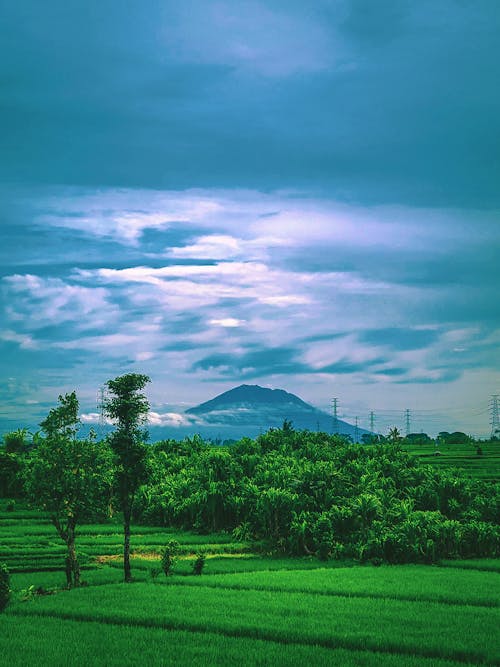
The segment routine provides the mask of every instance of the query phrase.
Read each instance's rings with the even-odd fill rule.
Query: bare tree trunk
[[[130,561],[130,531],[131,511],[131,507],[127,505],[124,510],[124,578],[125,582],[130,583],[132,579]]]

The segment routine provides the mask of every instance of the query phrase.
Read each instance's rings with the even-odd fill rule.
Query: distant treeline
[[[166,440],[148,446],[142,480],[134,495],[131,514],[135,522],[203,531],[231,531],[235,539],[258,539],[267,549],[292,554],[314,554],[321,558],[352,558],[392,562],[434,562],[441,558],[495,556],[500,554],[499,505],[500,485],[472,480],[456,470],[436,470],[404,452],[395,433],[392,443],[371,447],[353,444],[345,437],[305,431],[297,431],[286,421],[281,429],[273,429],[255,439],[245,438],[229,446],[215,446],[195,436],[182,441]],[[23,494],[23,473],[37,447],[28,451],[0,452],[0,492],[3,496]]]

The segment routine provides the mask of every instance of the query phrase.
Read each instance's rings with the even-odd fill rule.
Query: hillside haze
[[[312,406],[293,394],[281,389],[270,389],[255,385],[243,384],[219,395],[195,407],[186,410],[186,414],[198,418],[209,426],[214,426],[235,429],[240,437],[244,435],[254,436],[257,432],[266,430],[272,427],[281,427],[285,419],[291,421],[296,429],[318,430],[328,432],[332,432],[333,422],[331,415]],[[355,437],[355,427],[347,422],[338,419],[338,432]],[[358,438],[367,431],[358,427]]]

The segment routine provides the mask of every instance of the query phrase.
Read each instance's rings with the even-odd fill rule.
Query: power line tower
[[[338,397],[337,399],[336,397],[332,399],[332,410],[333,418],[332,429],[334,434],[338,434],[338,426],[339,428],[338,421]]]
[[[496,394],[491,396],[489,407],[490,416],[491,434],[492,439],[500,430],[500,423],[498,401],[499,396],[500,395]]]
[[[370,430],[373,434],[374,433],[374,429],[375,419],[374,411],[370,411]]]
[[[359,440],[359,433],[358,420],[358,416],[355,417],[355,422],[354,441],[357,443]]]
[[[406,409],[405,412],[405,424],[406,436],[408,436],[409,435],[411,431],[410,424],[410,409]]]

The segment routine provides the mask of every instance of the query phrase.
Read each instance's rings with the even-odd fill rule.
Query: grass
[[[337,561],[321,562],[314,558],[277,558],[248,552],[249,544],[233,542],[228,534],[206,535],[149,527],[134,526],[132,567],[134,584],[122,584],[122,527],[116,523],[81,526],[76,545],[83,554],[85,588],[64,591],[64,546],[45,517],[20,507],[6,517],[0,512],[0,562],[7,561],[15,572],[11,577],[12,601],[0,618],[0,663],[15,667],[23,665],[195,665],[337,665],[450,667],[500,663],[500,648],[496,639],[499,619],[498,592],[500,560],[444,561],[441,567],[417,565],[372,567]],[[182,551],[172,576],[152,578],[150,569],[159,567],[159,550],[169,539],[178,539]],[[209,553],[202,576],[192,576],[193,553],[201,548]],[[52,591],[53,595],[33,595],[37,587]]]
[[[134,585],[117,584],[76,590],[12,605],[9,614],[36,617],[41,616],[85,622],[97,621],[105,624],[223,634],[227,636],[253,638],[289,644],[297,643],[318,646],[432,657],[480,663],[486,661],[500,664],[500,649],[496,637],[500,616],[497,609],[456,605],[451,613],[448,605],[425,602],[411,602],[388,599],[333,597],[299,593],[246,590],[244,594],[236,590],[198,586],[191,588],[173,583],[162,587],[149,583],[138,583]]]
[[[183,583],[230,589],[305,593],[310,594],[367,598],[389,598],[398,600],[438,602],[448,604],[499,607],[499,599],[497,587],[500,583],[496,574],[445,568],[404,565],[405,566],[359,567],[332,569],[320,569],[305,571],[249,572],[245,574],[219,575],[204,578],[202,582],[195,582],[191,579],[185,579]]]
[[[437,468],[458,468],[470,475],[471,477],[485,481],[500,481],[500,443],[496,442],[479,443],[483,454],[477,455],[477,445],[463,444],[436,445],[432,443],[424,445],[412,445],[403,447],[406,451],[419,458],[420,462],[427,463]],[[440,452],[439,456],[434,455],[436,451]]]
[[[138,665],[187,665],[194,667],[248,665],[295,667],[301,664],[322,667],[336,666],[353,667],[361,665],[368,667],[379,667],[382,663],[386,667],[463,667],[464,663],[406,655],[403,662],[400,655],[380,654],[359,650],[331,649],[315,646],[296,644],[288,645],[273,641],[234,637],[207,632],[167,631],[157,628],[128,627],[107,625],[104,632],[101,623],[64,620],[57,618],[36,618],[36,625],[31,617],[5,616],[0,618],[0,650],[6,664],[12,667],[24,667],[35,664],[41,667],[53,667],[59,665],[92,665],[96,667],[134,667]]]

